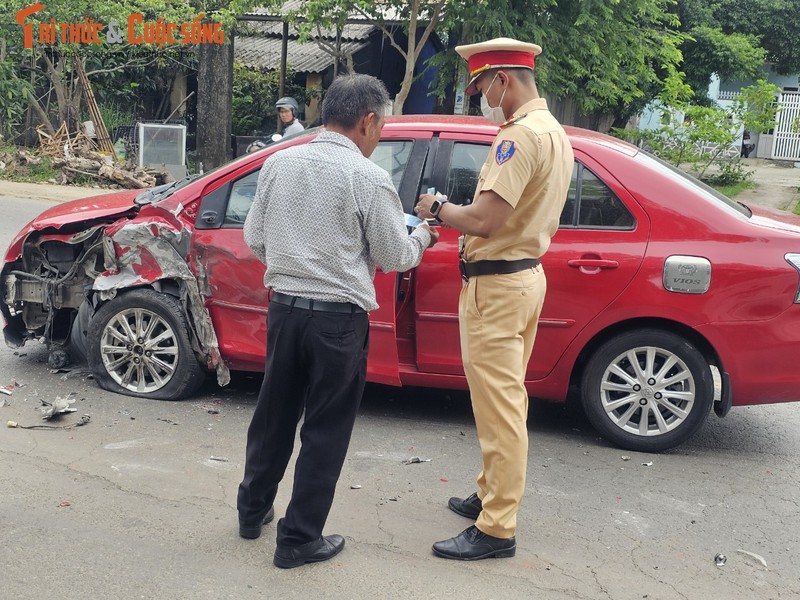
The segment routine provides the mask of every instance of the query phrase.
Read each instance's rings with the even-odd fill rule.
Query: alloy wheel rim
[[[693,375],[686,363],[673,353],[661,348],[646,346],[627,350],[616,357],[603,373],[600,388],[601,404],[606,415],[614,425],[628,433],[644,437],[663,435],[681,426],[689,416],[696,400],[697,389]]]
[[[131,308],[122,311],[113,316],[103,329],[101,340],[101,357],[106,371],[118,385],[132,392],[143,393],[153,392],[167,385],[175,373],[179,357],[178,338],[171,326],[156,313],[142,308]]]

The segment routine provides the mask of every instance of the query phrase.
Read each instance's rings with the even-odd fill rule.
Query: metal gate
[[[777,116],[777,122],[774,132],[774,141],[772,151],[772,158],[784,160],[800,160],[800,92],[782,92],[778,101],[781,108]]]

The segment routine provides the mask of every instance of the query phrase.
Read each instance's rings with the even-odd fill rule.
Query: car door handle
[[[599,259],[581,258],[583,259],[573,259],[568,261],[568,266],[572,267],[590,269],[612,269],[620,267],[618,261]]]

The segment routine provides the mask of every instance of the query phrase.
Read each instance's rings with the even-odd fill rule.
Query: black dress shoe
[[[263,524],[267,524],[273,521],[275,514],[274,507],[270,507],[262,520],[253,524],[243,523],[240,519],[239,526],[239,536],[246,539],[257,539],[261,534]]]
[[[465,499],[455,497],[451,497],[448,502],[448,506],[453,512],[476,521],[482,510],[482,501],[478,498],[477,493],[474,493]]]
[[[434,553],[438,556],[449,559],[470,561],[488,558],[495,558],[514,557],[516,549],[515,537],[506,539],[498,538],[482,533],[476,526],[471,526],[454,538],[434,543],[432,548]]]
[[[319,562],[326,561],[339,553],[343,549],[345,542],[344,538],[340,535],[332,534],[302,545],[293,547],[287,546],[277,546],[275,552],[273,561],[275,566],[286,569],[291,568],[298,567],[306,563]]]

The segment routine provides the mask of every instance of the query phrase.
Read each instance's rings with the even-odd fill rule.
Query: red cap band
[[[534,56],[531,52],[513,51],[503,51],[497,50],[477,53],[469,57],[468,64],[471,76],[483,70],[497,66],[508,67],[526,67],[532,69],[534,68]]]

